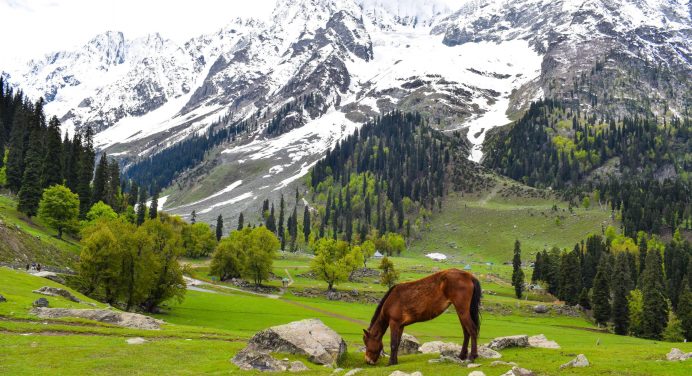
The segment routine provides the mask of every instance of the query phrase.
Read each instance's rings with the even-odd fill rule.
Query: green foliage
[[[71,231],[76,229],[78,225],[77,220],[79,213],[79,199],[77,195],[73,193],[66,187],[62,185],[54,185],[44,191],[39,205],[38,214],[41,219],[50,227],[58,231],[58,238],[62,238],[63,230]]]
[[[680,295],[678,303],[677,316],[679,317],[685,338],[692,341],[692,291],[687,283],[686,283]]]
[[[642,335],[643,311],[643,295],[641,290],[635,289],[629,292],[627,299],[628,303],[629,320],[629,330],[631,334],[638,337]]]
[[[374,255],[376,250],[375,248],[375,244],[372,240],[367,240],[360,244],[362,255],[363,253],[363,266],[367,268],[367,261]]]
[[[333,290],[335,284],[342,282],[347,280],[351,271],[356,267],[359,267],[363,262],[363,257],[359,250],[360,256],[352,254],[353,250],[349,249],[349,244],[345,241],[323,238],[315,242],[314,251],[315,255],[310,264],[310,268],[317,278],[326,282],[330,291]]]
[[[221,214],[217,217],[216,227],[215,228],[216,234],[216,238],[217,242],[220,241],[223,235],[223,229],[224,223],[223,218]]]
[[[7,167],[7,161],[9,153],[9,149],[5,149],[3,158],[2,163],[0,167],[0,187],[3,187],[7,185],[7,173],[6,175]]]
[[[611,316],[610,291],[610,284],[609,280],[610,276],[610,272],[609,263],[606,256],[602,256],[598,265],[598,268],[593,283],[593,290],[591,302],[593,309],[593,314],[595,321],[599,324],[606,324]]]
[[[560,276],[560,287],[558,297],[569,305],[576,305],[579,300],[579,295],[582,290],[581,285],[582,281],[580,260],[578,251],[578,247],[575,251],[563,253],[561,257]]]
[[[185,256],[193,258],[207,257],[213,252],[217,244],[217,242],[214,234],[206,223],[195,223],[191,225],[185,225],[182,230],[183,246],[185,250]]]
[[[675,314],[671,312],[667,325],[662,335],[662,340],[669,342],[683,342],[685,339],[685,333],[681,321],[677,318]]]
[[[279,248],[280,244],[276,236],[270,231],[264,227],[258,227],[251,230],[248,241],[248,247],[245,254],[247,255],[246,262],[242,270],[243,276],[252,280],[257,286],[261,285],[262,281],[267,279],[272,269],[273,261],[276,256],[276,252]]]
[[[239,278],[246,262],[247,255],[246,251],[249,247],[249,235],[252,231],[249,227],[244,229],[232,232],[228,237],[221,240],[218,244],[212,256],[210,267],[210,274],[219,277],[221,281],[233,278]]]
[[[520,243],[517,239],[514,246],[513,268],[512,279],[512,285],[515,290],[515,294],[518,299],[521,299],[524,289],[524,273],[521,267],[521,254]]]
[[[627,296],[633,287],[633,282],[631,279],[631,273],[629,269],[629,263],[627,253],[619,253],[616,257],[615,266],[611,281],[613,297],[611,317],[614,325],[614,333],[624,335],[628,334],[629,324],[629,316]]]
[[[118,215],[110,206],[106,204],[102,201],[99,201],[92,206],[86,216],[86,221],[91,224],[95,222],[100,219],[110,219],[108,220],[117,219]]]
[[[385,255],[382,259],[378,268],[382,271],[380,278],[380,283],[390,288],[396,284],[399,278],[399,272],[395,270],[394,265]]]
[[[665,294],[665,284],[663,274],[661,257],[658,250],[649,250],[647,254],[645,268],[642,277],[643,309],[641,330],[643,338],[660,339],[667,323],[669,313],[667,300]]]
[[[35,129],[30,132],[29,141],[29,147],[25,159],[25,166],[22,180],[22,184],[18,194],[18,210],[30,217],[36,215],[41,197],[42,193],[41,180],[42,164],[43,160],[41,155],[42,149],[41,135],[39,129]]]

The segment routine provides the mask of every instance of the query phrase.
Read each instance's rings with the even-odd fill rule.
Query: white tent
[[[373,254],[373,258],[378,259],[382,258],[383,256],[383,254],[379,252],[381,251],[376,251],[374,255]]]

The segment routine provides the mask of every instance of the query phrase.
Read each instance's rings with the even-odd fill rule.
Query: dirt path
[[[479,199],[479,204],[483,206],[487,205],[487,203],[495,197],[500,190],[501,189],[501,185],[500,184],[496,184],[493,188],[485,197],[480,200]]]
[[[214,293],[213,291],[202,288],[206,285],[212,286],[232,291],[240,292],[253,295],[260,296],[272,299],[279,299],[280,295],[270,294],[266,294],[245,290],[224,285],[216,284],[210,284],[206,282],[188,277],[184,277],[188,288],[193,291],[208,292]]]

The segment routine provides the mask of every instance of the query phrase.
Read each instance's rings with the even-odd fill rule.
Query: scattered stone
[[[486,346],[482,346],[478,347],[478,355],[480,358],[487,359],[498,359],[502,357],[502,355],[498,352]]]
[[[257,333],[250,340],[246,349],[252,352],[267,352],[286,353],[307,356],[309,361],[317,364],[334,365],[346,352],[347,347],[345,341],[334,331],[325,325],[318,319],[308,319],[272,327]]]
[[[439,358],[435,359],[431,359],[427,362],[432,364],[437,363],[453,363],[461,365],[465,365],[468,361],[462,360],[458,357],[458,354],[454,355],[455,356],[441,355]]]
[[[332,373],[334,374],[339,373],[343,371],[343,368],[337,368],[335,369],[334,369]],[[328,367],[328,365],[323,365],[326,367]]]
[[[494,361],[490,363],[491,368],[492,367],[501,366],[517,366],[517,363],[513,362],[498,361]]]
[[[688,359],[692,358],[692,352],[686,353],[677,348],[672,348],[670,352],[666,355],[667,360],[670,361],[684,361]]]
[[[578,354],[576,358],[567,363],[564,364],[560,366],[560,369],[572,367],[578,368],[585,367],[589,366],[590,364],[588,360],[584,355],[585,354]]]
[[[494,339],[487,345],[490,349],[497,350],[501,350],[506,348],[515,347],[529,347],[528,335],[515,335],[513,336],[498,337]]]
[[[419,340],[415,337],[407,333],[403,333],[400,343],[399,348],[399,355],[403,355],[416,354],[419,352],[420,344]]]
[[[44,295],[58,297],[63,297],[74,302],[80,302],[81,300],[76,297],[70,292],[64,289],[60,288],[52,287],[48,286],[44,286],[37,290],[34,290],[33,293],[41,294]]]
[[[5,297],[1,294],[0,295],[0,303],[5,302],[7,301]]]
[[[344,376],[352,376],[362,371],[362,368],[356,368],[347,372]]]
[[[277,360],[271,356],[268,352],[253,350],[254,349],[244,348],[230,360],[242,370],[248,371],[251,370],[257,370],[267,372],[282,372],[287,370],[287,362]]]
[[[293,361],[292,363],[291,361],[288,370],[290,372],[304,372],[309,370],[309,369],[305,364],[300,361]]]
[[[558,343],[554,341],[549,340],[542,334],[532,336],[528,338],[529,346],[538,348],[553,349],[561,349]]]
[[[164,323],[162,320],[155,319],[148,316],[135,313],[123,312],[105,309],[75,309],[53,308],[34,308],[30,313],[44,319],[49,319],[69,317],[82,318],[134,329],[156,330],[160,329],[160,325]]]
[[[475,370],[477,371],[473,371],[468,374],[468,376],[487,376],[481,371]]]
[[[448,343],[440,341],[434,341],[430,342],[426,342],[419,347],[419,351],[424,354],[436,353],[440,353],[444,350],[456,352],[458,355],[461,351],[461,345],[454,343]]]
[[[534,376],[534,373],[530,370],[516,366],[514,366],[511,370],[501,376]]]
[[[33,306],[36,307],[43,308],[48,307],[49,303],[49,301],[45,298],[40,298],[33,302]]]
[[[475,363],[469,363],[468,365],[467,363],[467,368],[476,368],[481,367],[481,364]]]
[[[39,272],[33,273],[34,276],[45,278],[60,284],[65,284],[65,280],[57,274],[53,272],[46,271],[43,271]]]
[[[549,311],[548,306],[540,304],[542,305],[538,305],[534,306],[534,312],[536,313],[543,314],[548,312]]]
[[[422,373],[418,371],[411,373],[407,373],[397,370],[393,372],[388,376],[423,376],[423,374]]]
[[[134,345],[138,345],[146,343],[148,341],[140,337],[136,337],[134,338],[130,338],[126,340],[127,344]]]

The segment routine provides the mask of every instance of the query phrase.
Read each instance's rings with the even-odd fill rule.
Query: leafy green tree
[[[606,324],[610,318],[611,314],[609,274],[609,270],[607,256],[602,256],[599,262],[597,271],[593,283],[593,294],[591,303],[593,308],[593,312],[594,318],[598,324]]]
[[[178,260],[180,256],[184,253],[182,246],[182,238],[179,232],[176,231],[170,218],[163,218],[161,219],[153,219],[146,221],[142,226],[142,230],[152,238],[153,248],[153,261],[152,270],[154,274],[153,284],[143,304],[145,309],[150,312],[155,312],[159,307],[161,303],[169,299],[175,299],[179,301],[183,300],[186,289],[185,284],[183,279],[182,268]]]
[[[378,268],[382,271],[380,278],[380,283],[390,288],[395,285],[399,277],[399,273],[395,270],[394,265],[385,255],[382,259]]]
[[[629,321],[629,332],[633,335],[638,337],[642,335],[643,309],[643,295],[641,290],[635,289],[629,292],[627,299],[628,303]]]
[[[685,333],[681,322],[673,312],[671,312],[667,325],[665,329],[662,334],[662,340],[669,342],[683,342],[685,339]]]
[[[315,257],[311,261],[310,266],[311,270],[317,278],[326,282],[330,291],[334,291],[334,285],[340,282],[346,281],[349,276],[349,271],[353,269],[351,264],[358,261],[358,267],[363,260],[358,260],[354,257],[349,257],[350,252],[348,243],[344,241],[325,238],[321,238],[314,246]]]
[[[186,225],[183,229],[182,234],[185,253],[186,257],[196,258],[209,256],[214,250],[217,244],[217,242],[214,234],[206,223],[196,223],[191,225]]]
[[[210,265],[210,274],[217,276],[223,281],[228,279],[241,277],[241,272],[246,264],[247,252],[249,248],[249,235],[252,230],[249,227],[244,229],[232,232],[228,237],[221,240],[214,251]]]
[[[78,269],[78,275],[83,286],[82,290],[85,294],[105,301],[112,305],[116,302],[123,273],[122,269],[121,248],[119,241],[123,229],[117,221],[102,220],[93,226],[86,227],[82,234],[82,247]]]
[[[520,242],[516,239],[514,247],[513,267],[512,280],[512,286],[514,286],[515,294],[518,299],[521,299],[524,288],[524,273],[521,267],[521,255]]]
[[[102,218],[109,219],[117,219],[118,215],[110,206],[106,204],[101,200],[93,205],[87,214],[86,217],[87,222],[93,223]]]
[[[7,166],[7,160],[9,152],[9,150],[5,149],[3,155],[2,164],[0,167],[0,187],[3,187],[7,185],[7,176],[6,172]]]
[[[280,244],[275,234],[264,227],[258,227],[250,231],[248,245],[246,262],[243,268],[242,273],[244,276],[254,281],[256,286],[260,286],[263,280],[267,279],[272,269],[273,261],[276,256],[276,252],[279,248]]]
[[[643,305],[642,326],[642,336],[645,338],[656,339],[660,339],[668,321],[668,303],[665,294],[665,284],[663,275],[661,255],[659,251],[655,249],[650,249],[647,254],[642,280]]]
[[[363,266],[367,268],[367,262],[375,253],[375,243],[370,240],[366,240],[360,245],[363,256]]]
[[[77,220],[79,213],[79,199],[77,195],[73,193],[66,187],[62,185],[54,185],[43,192],[42,198],[39,204],[38,215],[48,226],[58,231],[58,238],[61,239],[64,230],[73,230],[77,228]]]
[[[614,325],[614,333],[624,335],[628,334],[629,324],[629,316],[627,296],[633,287],[633,283],[631,279],[631,273],[629,269],[629,262],[627,253],[621,252],[616,256],[616,260],[611,282],[613,296],[611,317]]]

